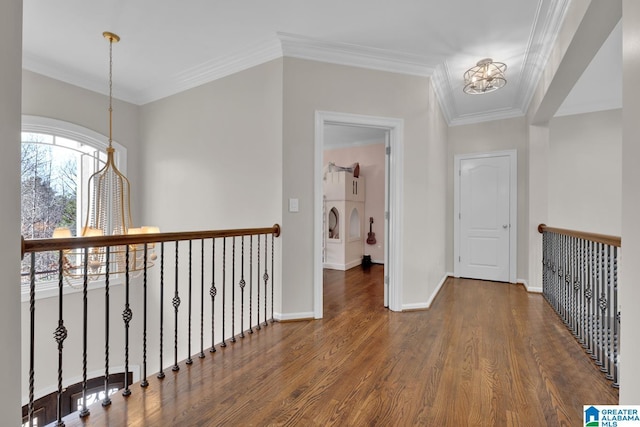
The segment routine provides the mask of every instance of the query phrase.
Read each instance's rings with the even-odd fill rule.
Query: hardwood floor
[[[540,294],[528,294],[522,286],[464,279],[448,279],[429,310],[395,314],[383,308],[382,266],[373,266],[368,273],[357,267],[347,272],[325,271],[325,318],[321,320],[273,324],[203,359],[194,358],[193,366],[182,364],[179,372],[168,371],[164,381],[151,377],[149,388],[142,390],[135,384],[128,399],[116,394],[110,407],[93,406],[89,417],[80,421],[75,414],[67,417],[66,425],[117,426],[413,426],[582,426],[582,404],[617,404],[618,393],[591,362]]]

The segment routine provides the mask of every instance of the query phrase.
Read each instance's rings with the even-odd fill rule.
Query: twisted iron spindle
[[[579,334],[578,339],[580,344],[584,348],[585,339],[584,322],[585,310],[584,312],[585,304],[584,288],[585,280],[585,243],[584,239],[580,239],[579,242],[578,256],[579,268],[579,278],[580,276],[579,288],[577,292],[578,304]]]
[[[57,390],[57,409],[56,407],[57,418],[56,427],[62,427],[66,425],[62,419],[62,401],[63,387],[62,383],[63,369],[63,344],[67,336],[67,330],[64,324],[63,313],[63,285],[64,261],[66,257],[61,249],[59,252],[58,279],[58,313],[59,317],[58,321],[58,325],[54,333],[54,337],[57,344],[58,353]]]
[[[241,290],[241,315],[240,319],[241,323],[241,330],[240,335],[243,339],[245,337],[244,330],[244,289],[246,284],[244,277],[244,235],[241,238],[241,279],[239,283],[239,286]]]
[[[236,262],[235,258],[236,248],[236,240],[235,235],[232,239],[232,281],[231,279],[232,287],[232,318],[231,316],[232,324],[232,335],[230,341],[234,343],[236,342],[235,333],[235,274]]]
[[[261,285],[260,280],[260,250],[261,252],[260,245],[260,237],[258,234],[257,239],[257,287],[256,285],[257,291],[257,299],[256,303],[257,311],[257,317],[256,330],[261,330],[260,317],[260,289]]]
[[[588,283],[585,291],[587,304],[587,320],[586,324],[587,332],[587,345],[586,350],[587,354],[592,354],[593,338],[593,323],[592,308],[593,306],[592,301],[594,278],[594,271],[593,273],[594,265],[593,242],[589,241],[587,247],[587,265]]]
[[[174,309],[174,364],[171,371],[178,371],[180,368],[178,364],[178,313],[180,304],[180,300],[178,287],[179,283],[179,243],[177,240],[175,243],[175,281],[174,296],[172,302]]]
[[[268,302],[268,281],[269,277],[267,269],[268,258],[267,235],[266,233],[264,236],[264,247],[265,251],[264,260],[265,268],[263,277],[264,283],[264,321],[263,325],[268,326],[267,318]]]
[[[577,248],[577,239],[574,237],[570,237],[570,254],[571,270],[568,291],[570,296],[571,330],[574,338],[578,336],[577,327],[577,315],[576,292],[576,283],[578,283],[578,278],[577,258],[576,254]]]
[[[211,299],[211,347],[210,352],[212,353],[216,352],[215,343],[215,298],[217,294],[217,290],[215,284],[215,237],[212,240],[212,279],[211,286],[209,291]]]
[[[201,238],[201,271],[200,269],[201,282],[200,319],[200,349],[199,358],[205,358],[204,349],[204,301],[205,297],[204,290],[204,264],[205,240]]]
[[[129,295],[130,297],[130,265],[129,261],[130,255],[130,250],[129,245],[125,245],[125,309],[123,312],[123,318],[125,325],[125,367],[124,374],[125,387],[122,395],[126,397],[130,395],[131,391],[129,388],[129,330],[130,322],[132,319],[132,312],[130,308]]]
[[[617,263],[617,247],[613,247],[613,283],[614,287],[613,308],[614,319],[613,320],[613,382],[612,386],[615,388],[619,388],[618,377],[618,349],[620,326],[620,313],[618,310],[618,298]]]
[[[192,323],[192,240],[189,240],[188,250],[189,254],[188,261],[188,324],[187,347],[187,357],[186,364],[190,366],[193,362],[191,355],[191,345]]]
[[[253,296],[253,234],[248,238],[250,238],[249,261],[249,333],[252,334],[254,333],[253,328],[253,318],[252,314]]]
[[[163,353],[164,331],[164,257],[164,243],[166,242],[161,242],[160,247],[160,297],[159,312],[160,310],[159,328],[160,332],[159,339],[159,367],[160,371],[157,375],[157,378],[162,379],[166,376],[163,369],[164,364],[163,361]]]
[[[104,387],[104,397],[102,401],[102,406],[104,407],[108,406],[112,403],[109,394],[109,381],[110,377],[109,366],[109,355],[110,351],[109,344],[110,332],[109,334],[110,304],[110,255],[111,257],[110,250],[111,249],[108,245],[105,249],[105,260],[106,258],[105,267],[105,364]]]
[[[225,236],[223,239],[223,264],[222,287],[222,343],[219,345],[223,348],[227,346],[225,339],[225,328],[226,306],[226,242],[227,238]]]
[[[602,252],[601,243],[596,243],[596,284],[594,296],[594,316],[595,338],[595,351],[592,357],[594,359],[597,366],[601,366],[602,363],[601,358],[601,352],[602,344],[601,329],[600,308],[602,281],[602,267],[601,260]]]
[[[603,366],[603,372],[606,372],[606,378],[610,380],[613,379],[611,374],[612,342],[611,319],[610,321],[609,310],[611,298],[611,246],[606,246],[606,266],[607,271],[606,282],[606,307],[603,316],[605,320],[606,331],[605,360],[605,366]]]
[[[147,378],[147,275],[148,259],[147,261],[148,253],[148,244],[146,243],[144,244],[143,253],[144,257],[143,262],[143,352],[142,375],[142,380],[140,386],[144,388],[148,387],[149,384]]]
[[[30,315],[30,341],[29,360],[30,358],[29,367],[29,390],[28,417],[29,427],[33,427],[34,415],[34,389],[35,367],[35,270],[36,272],[35,263],[35,252],[30,253],[30,291],[29,295]],[[62,253],[60,253],[60,257],[62,257]]]
[[[84,248],[84,268],[82,292],[83,310],[83,321],[82,344],[82,408],[79,413],[79,415],[82,419],[91,413],[87,408],[87,347],[88,325],[88,260],[89,252],[88,248]]]

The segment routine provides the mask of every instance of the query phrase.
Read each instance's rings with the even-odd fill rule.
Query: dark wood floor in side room
[[[429,310],[400,313],[389,312],[382,307],[382,266],[374,266],[368,273],[356,268],[347,272],[325,271],[324,320],[276,323],[202,359],[195,358],[192,366],[183,365],[177,374],[168,369],[166,378],[161,381],[152,376],[147,390],[134,385],[132,395],[126,399],[118,394],[109,408],[91,406],[91,415],[83,421],[71,414],[66,425],[119,426],[383,426],[571,426],[582,425],[582,404],[617,404],[618,394],[584,353],[541,295],[527,293],[522,286],[464,279],[448,279]]]

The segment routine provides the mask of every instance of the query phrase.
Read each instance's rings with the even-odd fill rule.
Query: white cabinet
[[[325,175],[324,186],[325,207],[324,212],[325,218],[324,222],[325,226],[323,239],[325,244],[324,257],[324,268],[346,270],[361,264],[364,248],[365,225],[364,221],[365,181],[363,176],[355,177],[349,172],[341,171],[339,172],[329,172]]]

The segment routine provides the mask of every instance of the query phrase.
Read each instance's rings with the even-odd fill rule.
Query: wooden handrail
[[[621,237],[609,235],[587,232],[551,227],[544,224],[539,224],[538,229],[539,233],[542,233],[546,231],[578,238],[605,244],[617,247],[621,247]]]
[[[22,240],[22,257],[27,253],[52,251],[83,248],[115,246],[150,243],[157,243],[169,241],[178,241],[230,237],[235,237],[268,234],[272,234],[276,237],[280,236],[281,229],[279,224],[276,224],[271,227],[259,228],[234,229],[201,231],[157,233],[123,235],[82,237],[56,238]]]

